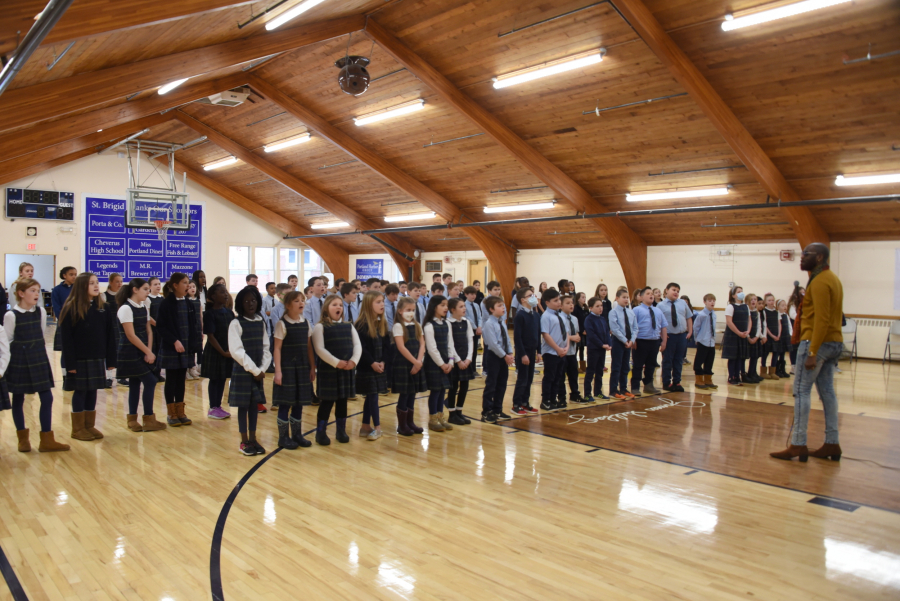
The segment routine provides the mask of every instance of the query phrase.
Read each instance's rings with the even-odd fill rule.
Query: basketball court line
[[[2,573],[12,595],[13,601],[28,601],[28,598],[9,561],[1,546],[0,549],[0,573]]]

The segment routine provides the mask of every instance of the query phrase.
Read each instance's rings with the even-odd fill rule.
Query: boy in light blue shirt
[[[694,338],[697,346],[694,363],[695,381],[695,389],[714,391],[717,387],[712,381],[712,368],[715,357],[715,349],[716,315],[714,310],[716,298],[713,294],[707,294],[703,297],[705,308],[698,313],[693,325]]]
[[[638,333],[637,320],[629,305],[629,296],[627,290],[619,290],[616,295],[615,303],[609,317],[610,331],[612,335],[610,379],[609,396],[619,400],[632,399],[636,397],[628,391],[627,378],[631,353],[635,347]]]
[[[503,317],[505,313],[505,306],[501,297],[490,297],[484,300],[489,316],[483,328],[486,349],[484,353],[483,363],[486,373],[482,409],[482,421],[491,423],[495,423],[498,419],[509,419],[511,416],[502,412],[502,404],[508,384],[508,369],[514,362],[513,350],[508,333],[506,323]]]
[[[542,298],[546,308],[541,318],[541,353],[544,365],[544,371],[542,383],[542,395],[541,410],[548,411],[559,408],[556,400],[559,383],[564,374],[565,360],[570,345],[561,313],[561,301],[558,291],[551,289],[544,292]]]

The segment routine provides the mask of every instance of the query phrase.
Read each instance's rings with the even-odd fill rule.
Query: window
[[[307,282],[312,277],[322,276],[328,278],[330,287],[333,284],[335,279],[333,273],[326,271],[327,267],[319,255],[314,250],[304,250],[304,272],[303,283]]]
[[[258,285],[261,295],[266,295],[266,291],[265,287],[268,282],[278,282],[275,266],[275,249],[270,247],[256,247],[254,250],[254,272],[258,277]]]
[[[296,275],[298,279],[302,279],[299,261],[300,250],[295,248],[283,248],[279,249],[280,256],[279,267],[281,280],[285,282],[292,275]],[[299,288],[302,290],[302,286]]]
[[[246,246],[229,246],[229,263],[228,286],[229,292],[236,293],[246,286],[246,277],[250,272],[250,247]]]

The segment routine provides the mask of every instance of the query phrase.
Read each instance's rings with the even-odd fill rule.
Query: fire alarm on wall
[[[793,261],[795,252],[792,250],[780,250],[780,261]]]
[[[29,237],[36,237],[37,235],[37,228],[32,226],[26,228],[26,236]]]

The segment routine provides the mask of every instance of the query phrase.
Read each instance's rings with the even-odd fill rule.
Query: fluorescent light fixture
[[[420,110],[424,107],[425,102],[422,98],[412,102],[403,104],[387,110],[369,114],[354,118],[354,121],[357,126],[360,126],[403,115]]]
[[[436,214],[435,212],[428,212],[424,213],[410,214],[388,216],[384,217],[384,222],[396,222],[405,221],[426,219],[430,219],[435,218]]]
[[[322,3],[325,0],[305,0],[292,8],[286,11],[271,21],[266,24],[266,30],[270,31],[277,28],[307,11]]]
[[[869,176],[846,177],[842,175],[837,176],[834,183],[837,186],[872,185],[881,184],[900,183],[900,173],[892,174]]]
[[[521,70],[505,75],[494,78],[493,88],[499,89],[531,81],[545,77],[581,68],[601,62],[606,52],[603,48],[549,62],[544,67],[535,67]]]
[[[326,223],[321,223],[311,224],[310,227],[312,229],[329,229],[334,228],[349,227],[350,224],[346,222],[330,222]]]
[[[552,209],[555,205],[555,201],[548,202],[527,204],[484,207],[484,213],[494,213],[515,212],[539,210]]]
[[[723,30],[730,31],[741,28],[764,23],[779,19],[809,12],[815,10],[849,2],[852,0],[806,0],[800,2],[735,18],[727,16],[721,26]]]
[[[298,144],[306,142],[310,140],[310,134],[307,132],[296,137],[288,139],[269,145],[265,145],[264,149],[266,153],[277,151],[286,148],[294,146]]]
[[[233,156],[208,164],[203,166],[203,169],[206,171],[212,170],[231,165],[237,162],[237,159]]]
[[[191,78],[186,78],[178,80],[165,84],[158,89],[158,94],[163,95],[167,93],[185,82]]]
[[[626,200],[630,202],[641,201],[670,199],[696,198],[701,197],[727,195],[730,190],[726,187],[718,187],[720,188],[699,189],[687,190],[674,192],[654,193],[648,193],[626,194]]]

